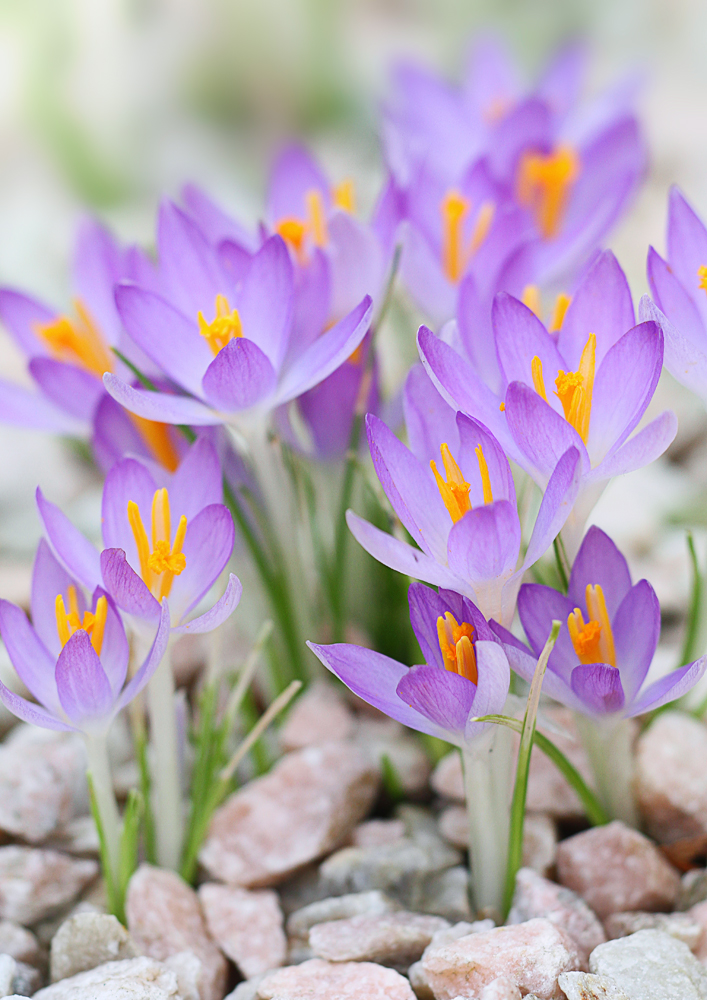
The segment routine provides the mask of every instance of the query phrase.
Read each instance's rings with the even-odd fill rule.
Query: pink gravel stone
[[[0,918],[11,920],[24,925],[31,925],[47,917],[76,898],[81,890],[97,876],[99,868],[94,860],[76,860],[56,851],[36,849],[15,845],[0,847]]]
[[[639,803],[649,833],[660,842],[669,843],[684,838],[694,837],[707,832],[707,784],[705,780],[704,762],[707,758],[707,727],[691,716],[680,712],[667,712],[660,715],[638,740],[636,759],[636,778]]]
[[[673,908],[680,886],[680,876],[657,847],[646,837],[618,820],[610,824],[585,831],[561,842],[558,846],[557,868],[560,882],[581,895],[601,919],[615,912],[633,910],[660,911]]]
[[[287,951],[287,941],[283,928],[283,916],[277,894],[272,890],[253,891],[206,882],[197,890],[209,931],[224,953],[236,963],[245,977],[249,978],[281,966],[285,959]]]
[[[367,848],[396,842],[406,835],[405,823],[398,819],[373,819],[360,824],[354,829],[351,840],[353,846]]]
[[[449,927],[449,922],[441,918],[403,911],[384,914],[364,914],[347,919],[331,921],[316,925],[309,931],[309,944],[315,956],[334,962],[359,961],[370,961],[406,969],[420,958],[424,950],[430,943],[434,934]]]
[[[296,1000],[415,1000],[415,996],[407,979],[393,970],[373,963],[365,962],[332,963],[319,959],[313,959],[296,966],[291,966],[266,975],[258,985],[257,994],[258,1000]]]
[[[192,951],[202,963],[200,981],[201,1000],[221,1000],[225,992],[227,967],[226,961],[207,931],[198,898],[194,890],[174,872],[143,863],[131,878],[128,888],[126,906],[128,929],[139,951],[160,961],[186,951]]]
[[[562,972],[577,970],[581,967],[581,960],[573,941],[565,932],[546,919],[534,919],[518,925],[497,928],[481,934],[471,934],[437,948],[428,949],[422,961],[423,971],[437,1000],[451,1000],[459,995],[470,998],[481,998],[483,989],[500,977],[504,977],[516,985],[522,994],[533,993],[543,1000],[561,1000],[562,994],[556,981]]]
[[[332,851],[349,837],[354,827],[367,813],[375,797],[379,782],[379,773],[357,746],[351,742],[340,741],[310,747],[288,754],[266,775],[249,783],[231,796],[215,814],[199,860],[214,877],[234,885],[258,887],[275,885],[308,863]]]
[[[309,746],[347,738],[353,734],[355,726],[354,716],[339,693],[330,683],[322,681],[311,685],[303,695],[296,701],[279,733],[280,744],[285,751],[297,750]]]
[[[604,928],[595,914],[579,895],[545,878],[528,868],[523,868],[517,874],[515,892],[508,923],[516,924],[538,917],[544,917],[568,933],[574,942],[585,966],[593,949],[607,940]]]
[[[510,979],[504,976],[494,980],[483,989],[480,996],[481,1000],[521,1000],[521,992],[515,983]]]

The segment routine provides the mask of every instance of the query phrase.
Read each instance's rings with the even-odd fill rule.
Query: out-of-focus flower
[[[99,735],[106,732],[113,718],[144,688],[157,668],[166,649],[169,633],[169,611],[165,601],[159,609],[155,623],[157,631],[146,659],[126,685],[129,645],[120,617],[111,598],[100,587],[94,591],[90,606],[86,604],[82,588],[76,580],[71,578],[53,556],[46,542],[42,539],[38,549],[33,572],[31,599],[32,625],[21,608],[0,599],[0,632],[16,672],[38,704],[17,695],[0,682],[0,698],[6,707],[20,719],[47,729],[80,731],[88,735]]]
[[[451,591],[441,590],[439,594],[420,584],[413,583],[409,590],[411,623],[425,658],[425,665],[409,667],[372,650],[350,644],[322,645],[307,643],[323,664],[363,700],[410,728],[439,737],[461,747],[468,747],[489,725],[472,721],[476,717],[502,711],[509,690],[510,672],[506,655],[483,616],[470,600]]]
[[[572,446],[559,458],[546,489],[526,554],[519,568],[521,529],[516,504],[515,489],[508,460],[495,438],[480,422],[458,413],[455,424],[441,431],[455,434],[436,440],[435,459],[429,461],[427,451],[422,459],[411,453],[379,418],[367,416],[368,439],[374,467],[394,511],[420,550],[377,528],[350,511],[347,516],[350,529],[361,545],[380,562],[408,575],[464,594],[479,606],[486,617],[510,624],[522,575],[543,554],[562,528],[577,493],[579,454]],[[430,418],[428,440],[435,438],[435,420]]]
[[[665,339],[665,365],[676,379],[707,402],[707,229],[678,189],[673,187],[670,192],[667,234],[667,262],[653,248],[649,249],[647,268],[649,284],[655,305],[646,297],[641,301],[640,312],[642,318],[660,323]]]
[[[212,630],[232,613],[239,601],[242,588],[237,576],[230,574],[225,593],[208,611],[192,621],[186,618],[208,592],[228,563],[234,544],[234,525],[229,511],[222,503],[222,483],[220,463],[212,445],[204,439],[196,440],[167,485],[159,485],[149,468],[136,459],[124,459],[114,465],[105,479],[102,510],[103,551],[99,553],[55,505],[37,491],[38,508],[52,549],[64,567],[89,590],[103,586],[118,606],[139,622],[153,623],[159,617],[162,601],[167,598],[173,632],[203,632]]]
[[[601,254],[579,287],[555,336],[529,308],[505,292],[494,300],[493,325],[500,374],[501,393],[485,384],[467,360],[423,326],[417,336],[422,361],[436,386],[450,404],[487,424],[506,450],[544,490],[560,457],[572,446],[580,456],[581,484],[568,530],[571,536],[579,536],[589,513],[610,478],[640,468],[660,456],[676,436],[677,417],[668,410],[631,437],[652,398],[663,366],[663,337],[656,322],[636,323],[627,279],[610,251]]]
[[[476,297],[487,301],[489,277],[497,283],[494,290],[508,290],[519,296],[524,285],[569,280],[621,214],[645,172],[646,150],[634,112],[635,83],[628,81],[586,106],[579,101],[586,52],[575,45],[560,52],[536,87],[524,93],[508,53],[488,37],[477,43],[463,84],[458,90],[416,67],[407,66],[398,71],[396,101],[387,109],[384,126],[388,163],[405,194],[408,225],[403,269],[409,288],[436,324],[450,318],[455,312],[457,283],[468,273],[472,273]]]
[[[8,288],[0,289],[0,318],[29,360],[28,369],[39,391],[34,392],[6,382],[0,382],[0,419],[16,424],[68,434],[86,435],[93,425],[102,402],[107,397],[101,380],[105,372],[115,372],[125,379],[132,376],[110,349],[114,346],[134,362],[146,368],[144,357],[126,335],[114,302],[113,286],[122,279],[136,280],[147,287],[154,287],[156,276],[149,258],[136,246],[121,248],[107,230],[93,221],[87,221],[79,230],[76,243],[74,266],[74,315],[66,315],[21,292]],[[137,436],[139,448],[172,472],[178,466],[179,454],[173,429],[130,414],[131,428],[125,431]]]
[[[682,696],[696,684],[707,668],[707,656],[670,673],[645,688],[644,682],[654,655],[660,632],[660,609],[654,590],[645,579],[633,585],[626,561],[611,539],[597,527],[590,527],[572,567],[567,597],[551,588],[535,584],[523,584],[518,597],[518,611],[533,654],[510,634],[494,626],[503,639],[513,669],[527,680],[532,679],[536,659],[542,649],[552,620],[561,620],[563,625],[549,660],[543,686],[548,695],[581,713],[594,717],[633,717],[656,709]]]
[[[118,309],[129,335],[153,362],[190,396],[180,396],[134,389],[112,373],[103,377],[107,390],[121,405],[147,419],[180,424],[209,425],[266,412],[297,397],[330,375],[358,347],[368,328],[371,312],[370,298],[365,298],[356,308],[315,341],[306,344],[293,339],[293,268],[285,243],[279,235],[267,239],[255,255],[239,263],[240,270],[226,267],[195,224],[177,207],[167,203],[161,207],[158,236],[159,277],[163,295],[132,283],[121,283],[115,292]]]

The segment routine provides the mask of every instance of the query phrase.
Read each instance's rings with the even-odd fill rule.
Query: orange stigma
[[[293,217],[287,217],[280,220],[275,227],[277,232],[292,248],[296,256],[300,263],[304,263],[305,259],[305,254],[304,243],[307,232],[307,224],[298,219]]]
[[[55,612],[57,632],[63,648],[74,633],[81,629],[87,632],[96,654],[100,656],[104,637],[107,614],[107,600],[104,595],[97,600],[95,612],[85,611],[82,619],[79,614],[77,591],[74,585],[69,585],[67,593],[69,604],[69,609],[67,613],[62,593],[57,595],[55,601]]]
[[[308,222],[308,228],[311,233],[314,244],[318,247],[325,247],[328,243],[328,232],[326,214],[323,197],[321,191],[317,189],[311,189],[306,192],[305,201],[307,206]]]
[[[128,503],[128,519],[135,539],[140,566],[140,574],[147,587],[159,601],[169,596],[174,577],[180,575],[186,566],[186,558],[182,552],[187,528],[187,518],[183,514],[180,519],[172,543],[171,538],[171,511],[167,488],[157,489],[153,497],[151,527],[151,547],[138,506],[133,500]]]
[[[451,612],[446,612],[444,616],[437,617],[437,630],[439,645],[443,660],[445,669],[460,675],[476,684],[478,683],[478,673],[474,648],[473,644],[474,626],[466,622],[459,625]]]
[[[582,352],[579,368],[576,372],[559,371],[555,381],[556,390],[555,394],[561,402],[565,418],[574,428],[586,444],[588,439],[591,414],[596,358],[596,335],[591,332]],[[531,360],[531,374],[534,390],[547,402],[541,359],[535,355]]]
[[[457,190],[450,190],[444,197],[440,207],[442,218],[442,265],[449,282],[457,283],[463,274],[469,259],[476,253],[488,234],[495,212],[495,205],[489,201],[483,202],[479,209],[468,248],[464,249],[464,224],[471,208],[471,202]]]
[[[73,302],[76,315],[75,319],[63,315],[48,323],[35,323],[34,330],[45,343],[55,358],[66,363],[74,364],[101,379],[104,373],[113,370],[111,353],[96,325],[83,302],[78,297]]]
[[[525,152],[520,161],[517,178],[517,196],[520,203],[531,210],[540,231],[545,238],[552,238],[557,235],[562,223],[570,190],[579,173],[580,165],[576,153],[569,147],[564,146],[549,154]]]
[[[586,599],[590,620],[585,624],[581,609],[575,608],[568,618],[568,629],[575,652],[581,664],[605,663],[616,668],[616,658],[613,634],[602,588],[599,584],[586,586]]]
[[[447,479],[443,479],[434,460],[429,461],[438,488],[443,501],[454,524],[473,508],[469,499],[470,485],[464,478],[462,473],[447,444],[443,443],[440,448],[442,460]],[[484,504],[493,502],[493,497],[488,468],[481,445],[478,445],[475,450],[478,462],[484,500]]]
[[[707,292],[707,266],[703,265],[698,268],[697,274],[699,279],[699,288]]]
[[[568,308],[571,302],[571,297],[564,293],[559,293],[556,298],[553,314],[548,328],[550,333],[555,333],[560,331]]]
[[[199,333],[206,339],[214,355],[218,354],[223,347],[233,339],[242,337],[243,333],[241,319],[237,309],[232,310],[227,299],[224,295],[218,294],[215,300],[215,319],[210,323],[206,321],[201,310],[198,314]]]
[[[354,214],[356,210],[356,201],[354,181],[348,178],[334,187],[332,191],[332,202],[335,207],[350,214]]]

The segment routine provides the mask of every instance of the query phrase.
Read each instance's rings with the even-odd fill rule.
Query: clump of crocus
[[[507,852],[511,771],[510,737],[507,729],[475,721],[478,716],[502,713],[509,689],[510,671],[507,656],[481,612],[468,598],[442,588],[439,593],[416,582],[409,589],[410,621],[426,661],[424,665],[409,667],[378,652],[350,644],[322,645],[307,643],[323,664],[358,696],[392,718],[416,730],[450,742],[462,750],[469,814],[472,879],[477,906],[500,914]]]
[[[126,684],[130,648],[120,616],[110,595],[97,587],[88,603],[81,586],[55,559],[45,541],[40,542],[35,560],[31,592],[32,625],[19,607],[0,599],[0,633],[17,674],[37,703],[31,702],[0,683],[0,700],[20,719],[47,729],[81,732],[88,750],[88,767],[114,881],[119,876],[120,824],[110,773],[106,741],[113,718],[149,683],[163,658],[169,638],[169,613],[166,601],[162,603],[160,613],[153,627],[146,658]]]
[[[707,669],[707,656],[675,670],[646,687],[645,682],[660,635],[660,607],[652,586],[644,579],[633,585],[626,560],[611,539],[597,527],[589,528],[572,567],[567,595],[540,584],[524,584],[519,592],[518,613],[533,653],[499,627],[493,626],[502,637],[513,669],[526,680],[530,680],[552,619],[564,622],[548,662],[543,691],[575,711],[593,765],[598,791],[610,813],[635,824],[636,817],[632,783],[632,729],[624,721],[653,711],[691,691]]]

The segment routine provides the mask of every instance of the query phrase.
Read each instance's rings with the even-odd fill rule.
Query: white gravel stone
[[[590,957],[590,971],[595,974],[609,976],[633,1000],[707,1000],[707,971],[694,956],[686,944],[659,930],[642,930],[628,937],[610,941],[597,947]]]
[[[113,915],[81,912],[71,917],[62,924],[52,939],[50,955],[50,978],[52,982],[67,978],[109,962],[138,957],[139,952],[127,931]]]
[[[286,925],[287,933],[292,937],[306,938],[311,928],[317,924],[353,917],[362,914],[379,914],[390,913],[401,909],[400,904],[378,890],[373,890],[368,892],[346,894],[341,896],[330,897],[310,904],[290,914]]]
[[[36,849],[15,845],[0,847],[0,918],[12,920],[20,924],[31,925],[42,920],[72,901],[86,885],[98,875],[98,864],[92,860],[77,860],[51,850]]]
[[[568,972],[561,975],[558,979],[559,985],[568,1000],[632,1000],[610,977],[581,972]]]
[[[19,924],[3,919],[0,923],[0,953],[9,954],[18,961],[30,964],[34,964],[41,960],[41,948],[39,942],[33,933]]]
[[[4,997],[14,991],[13,986],[17,969],[17,964],[14,958],[7,954],[0,954],[0,997]]]
[[[133,959],[108,963],[46,987],[34,995],[38,1000],[181,1000],[177,976],[162,963],[146,956]]]
[[[690,949],[694,950],[702,938],[703,929],[699,921],[689,913],[652,913],[640,911],[631,911],[609,915],[604,922],[604,927],[609,940],[628,936],[640,930],[651,929],[660,930],[687,944]]]

